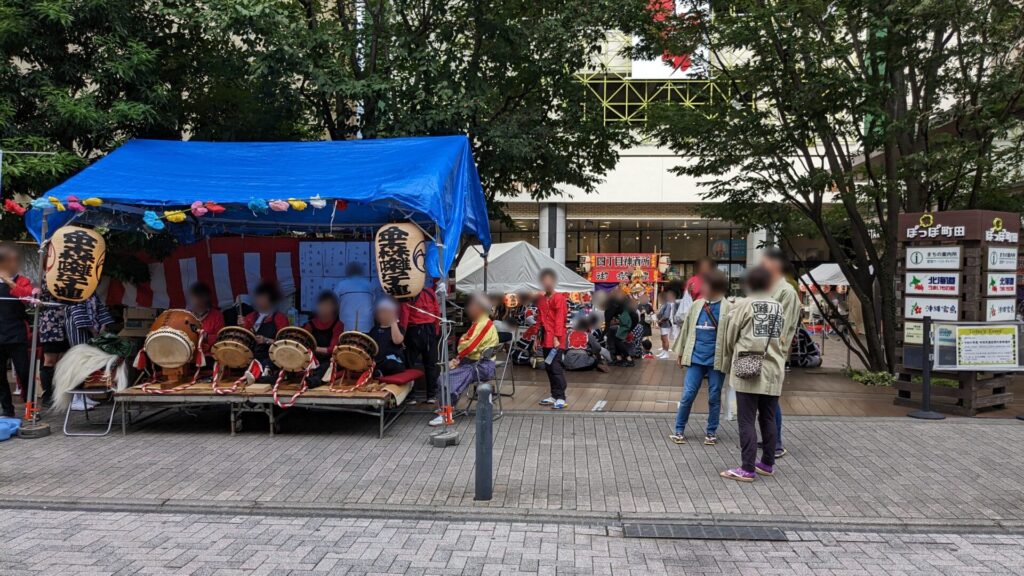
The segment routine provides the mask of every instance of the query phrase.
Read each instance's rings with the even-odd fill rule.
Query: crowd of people
[[[703,259],[678,293],[664,289],[656,310],[645,294],[636,299],[620,290],[594,300],[593,310],[570,321],[570,305],[566,294],[557,291],[557,273],[547,268],[539,273],[540,293],[520,295],[518,305],[494,315],[492,303],[485,295],[472,295],[466,304],[467,330],[454,344],[448,368],[452,404],[473,383],[495,378],[495,352],[500,345],[499,324],[512,323],[525,328],[512,347],[512,361],[545,368],[551,393],[539,403],[559,411],[568,405],[566,371],[596,370],[606,372],[612,367],[631,368],[638,359],[652,357],[653,326],[657,326],[662,346],[657,358],[676,357],[685,374],[671,442],[684,445],[691,409],[701,387],[707,380],[709,417],[703,435],[704,445],[716,446],[721,412],[738,420],[741,450],[741,466],[721,472],[723,477],[744,482],[775,473],[775,459],[787,454],[783,441],[783,416],[779,405],[790,347],[799,326],[800,306],[797,290],[786,279],[788,262],[783,252],[768,250],[759,266],[749,269],[744,279],[745,297],[729,300],[729,278],[709,259]],[[435,287],[429,283],[414,299],[401,303],[385,295],[356,269],[333,290],[318,296],[313,314],[303,326],[316,340],[315,356],[325,366],[341,335],[352,327],[371,337],[378,346],[373,369],[377,376],[388,376],[419,365],[425,373],[422,402],[438,404],[439,360],[441,310]],[[208,285],[196,283],[187,292],[188,308],[201,321],[205,334],[201,351],[208,356],[220,329],[235,323],[256,335],[255,358],[270,368],[269,350],[278,332],[292,321],[281,309],[282,291],[272,282],[261,282],[248,298],[221,312]],[[104,304],[95,295],[85,301],[68,305],[41,307],[39,339],[42,355],[40,374],[43,404],[51,402],[54,367],[68,349],[98,336],[115,322]],[[11,363],[20,382],[27,382],[29,361],[25,298],[37,294],[42,302],[53,301],[17,272],[22,267],[17,250],[0,245],[0,363]],[[0,372],[0,406],[5,417],[15,415],[6,369]],[[440,415],[430,425],[445,423]],[[756,458],[760,435],[761,456]]]

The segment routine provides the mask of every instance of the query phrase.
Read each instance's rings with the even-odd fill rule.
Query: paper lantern
[[[44,279],[46,287],[50,294],[61,300],[79,302],[88,299],[95,291],[98,285],[105,259],[106,248],[104,238],[92,230],[74,226],[65,226],[55,231],[48,244]]]
[[[519,299],[517,294],[513,293],[508,293],[504,295],[504,305],[508,308],[515,308],[519,306]]]
[[[377,232],[375,242],[378,277],[381,285],[386,293],[397,299],[408,299],[417,296],[424,286],[426,275],[425,265],[426,247],[426,239],[419,227],[410,223],[391,223],[380,228]]]

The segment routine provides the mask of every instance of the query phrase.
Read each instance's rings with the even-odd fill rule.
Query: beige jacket
[[[767,294],[754,294],[733,304],[725,324],[718,329],[725,332],[719,351],[722,357],[727,373],[740,354],[746,352],[765,353],[760,377],[747,379],[739,378],[730,372],[728,376],[728,382],[738,392],[780,396],[785,372],[784,367],[790,346],[783,346],[781,337],[783,329],[784,307],[777,301]]]
[[[680,366],[690,366],[696,338],[696,325],[706,299],[701,298],[695,301],[688,311],[680,326],[680,332],[672,346],[672,352],[678,355]],[[719,324],[716,335],[716,349],[713,368],[722,372],[723,357],[720,353],[724,336],[723,324],[729,312],[731,303],[723,297],[720,301],[719,316]]]
[[[800,298],[797,292],[789,282],[788,283],[784,277],[777,282],[771,293],[771,298],[779,302],[783,308],[783,327],[781,337],[783,343],[786,348],[787,353],[800,322],[801,312]]]

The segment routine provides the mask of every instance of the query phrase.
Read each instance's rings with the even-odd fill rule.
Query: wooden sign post
[[[930,317],[936,325],[944,321],[1003,322],[1016,319],[1016,276],[1020,217],[1015,213],[975,210],[930,213],[909,213],[900,215],[899,226],[900,255],[897,265],[899,305],[897,340],[900,377],[895,385],[899,393],[893,402],[899,405],[921,408],[922,384],[912,378],[920,375],[929,351],[924,350],[923,318]],[[1012,375],[1004,373],[966,371],[945,373],[933,372],[933,376],[958,381],[958,388],[932,386],[932,393],[937,398],[932,408],[950,413],[973,416],[982,408],[1001,407],[1013,401],[1013,395],[1005,389]]]

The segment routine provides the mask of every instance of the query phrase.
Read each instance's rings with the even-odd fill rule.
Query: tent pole
[[[448,279],[444,264],[444,247],[443,243],[437,243],[439,266],[439,280],[444,283],[444,299],[440,302],[441,324],[441,340],[438,345],[441,367],[438,389],[440,396],[438,403],[442,416],[445,421],[441,430],[430,437],[431,444],[435,447],[442,447],[455,445],[459,444],[459,433],[447,420],[445,415],[454,410],[451,398],[449,375],[449,360],[448,339],[451,332],[451,324],[447,316],[447,304],[449,296]]]
[[[29,356],[30,361],[27,388],[25,418],[29,423],[22,426],[18,435],[25,438],[36,438],[48,436],[51,432],[48,424],[38,422],[38,410],[35,405],[37,366],[37,352],[39,336],[39,312],[41,305],[34,306],[32,329],[32,337]],[[44,210],[41,221],[41,229],[38,253],[38,263],[36,279],[36,286],[42,291],[48,227],[46,210]]]
[[[484,252],[483,257],[483,273],[484,271],[483,280],[483,292],[486,296],[488,293],[488,254]]]

